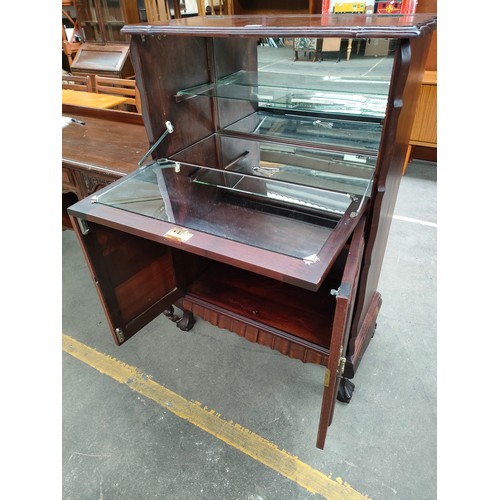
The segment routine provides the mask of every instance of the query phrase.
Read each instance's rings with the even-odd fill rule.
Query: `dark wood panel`
[[[348,38],[407,38],[420,37],[423,33],[432,31],[436,24],[436,18],[425,14],[379,16],[359,14],[321,15],[271,15],[213,16],[198,16],[162,22],[125,26],[122,32],[133,35],[167,35],[174,34],[196,36],[220,36],[225,37],[238,36],[261,37],[275,36],[285,37],[289,36],[318,37],[334,36]]]
[[[82,235],[76,222],[74,226],[90,267],[113,334],[118,344],[129,338],[181,296],[178,290],[176,274],[173,264],[173,258],[169,247],[97,224],[87,222],[89,230],[87,235]],[[117,328],[123,332],[123,340],[116,334]]]

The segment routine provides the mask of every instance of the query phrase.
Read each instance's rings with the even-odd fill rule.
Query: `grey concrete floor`
[[[383,300],[376,333],[354,378],[356,387],[351,404],[339,404],[323,451],[314,448],[323,388],[324,368],[294,360],[199,320],[190,332],[182,332],[162,315],[119,348],[114,344],[80,248],[72,231],[62,231],[62,333],[151,375],[155,381],[187,399],[198,402],[263,437],[329,477],[341,478],[362,494],[375,499],[436,499],[436,163],[413,161],[402,180],[379,287]],[[303,499],[318,497],[291,480],[204,431],[70,355],[62,353],[62,496],[65,500],[108,499],[132,500],[153,499]]]

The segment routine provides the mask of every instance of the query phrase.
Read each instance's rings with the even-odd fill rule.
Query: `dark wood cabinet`
[[[294,358],[325,366],[324,392],[316,447],[323,448],[336,400],[349,401],[353,390],[352,379],[373,334],[382,300],[377,287],[423,73],[425,60],[436,18],[431,15],[380,16],[378,15],[196,17],[156,24],[125,26],[123,33],[131,36],[131,53],[143,104],[143,118],[152,154],[138,169],[67,209],[85,255],[115,341],[119,346],[162,312],[176,321],[181,330],[190,330],[197,317]],[[346,79],[330,76],[275,73],[259,69],[257,40],[271,36],[331,38],[393,38],[396,50],[383,75]],[[179,320],[175,309],[183,310]]]

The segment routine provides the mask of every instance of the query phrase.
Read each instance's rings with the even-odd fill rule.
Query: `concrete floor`
[[[114,344],[81,250],[72,231],[62,231],[62,333],[152,376],[155,381],[187,399],[195,401],[264,438],[325,475],[344,480],[356,491],[373,499],[436,499],[436,163],[413,161],[402,180],[379,287],[383,300],[376,331],[354,379],[356,387],[351,404],[339,404],[323,451],[314,448],[323,388],[324,368],[299,362],[199,320],[190,332],[182,332],[162,315],[119,348]],[[320,497],[252,457],[171,413],[167,409],[65,352],[62,358],[62,496],[65,500],[108,499],[132,500],[153,499],[304,499]]]

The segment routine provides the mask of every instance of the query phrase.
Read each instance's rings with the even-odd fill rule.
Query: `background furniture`
[[[90,76],[86,75],[62,75],[62,88],[70,90],[79,91],[92,92],[92,82]]]
[[[75,4],[79,23],[82,32],[83,42],[107,44],[126,43],[128,42],[127,38],[119,32],[126,23],[136,23],[140,22],[139,10],[137,0],[76,0]]]
[[[403,168],[403,176],[405,173],[409,162],[411,161],[414,148],[418,146],[437,149],[437,71],[425,71],[420,91],[420,95],[411,133],[410,140]]]
[[[139,161],[149,146],[141,115],[106,109],[94,109],[67,105],[63,105],[62,111],[63,115],[77,119],[84,122],[84,126],[73,123],[62,129],[62,223],[64,228],[72,228],[66,209],[77,201],[90,195],[136,169]]]
[[[234,13],[233,0],[197,0],[198,14],[202,16],[207,15],[233,15]]]
[[[363,2],[334,2],[333,13],[336,14],[341,14],[352,13],[350,14],[358,13],[365,14],[366,4]],[[349,62],[351,56],[352,48],[352,38],[348,38],[347,54],[346,58]],[[357,53],[359,53],[361,40],[357,38]]]
[[[293,47],[295,54],[295,61],[299,60],[299,53],[302,52],[307,56],[307,59],[311,60],[311,53],[314,53],[313,59],[313,63],[321,59],[323,40],[315,38],[300,37],[294,37],[293,40]]]
[[[126,78],[134,75],[130,58],[127,36],[122,35],[120,30],[127,23],[140,23],[140,17],[137,0],[75,0],[75,5],[83,42],[71,65],[71,74],[88,74],[92,77],[96,74]]]
[[[112,78],[99,75],[95,75],[95,91],[99,94],[107,94],[115,96],[120,96],[124,98],[121,109],[141,114],[141,105],[140,96],[137,89],[135,80],[133,79]]]
[[[62,88],[62,101],[63,105],[67,104],[77,106],[104,109],[108,109],[120,106],[126,101],[126,98],[122,96],[102,94],[91,92],[81,92]]]
[[[68,70],[70,67],[74,57],[78,51],[81,44],[78,38],[80,31],[78,20],[72,17],[71,12],[74,8],[74,0],[62,0],[62,12],[63,16],[62,35],[62,47],[63,53],[66,57],[66,64],[63,59],[63,67]],[[72,29],[72,33],[68,40],[66,28]]]
[[[304,14],[321,13],[321,0],[232,0],[233,6],[233,11],[235,15],[275,14]]]
[[[435,145],[432,140],[424,146],[414,144],[411,150],[410,162],[413,158],[417,159],[437,162],[437,141]],[[432,34],[431,42],[425,63],[425,70],[431,72],[437,72],[437,29]],[[416,13],[437,12],[437,0],[419,0],[416,6],[416,12]],[[403,8],[406,2],[408,8],[415,8],[415,7],[411,5],[415,0],[411,1],[403,2]],[[437,85],[434,85],[434,89],[428,88],[426,92],[431,93],[435,91],[437,94]],[[436,122],[431,126],[431,130],[437,127]],[[432,78],[432,73],[428,73],[428,77]]]
[[[71,68],[71,73],[79,75],[90,75],[92,80],[96,74],[119,78],[125,78],[134,76],[134,71],[132,66],[128,44],[109,44],[101,45],[97,44],[83,43],[73,61]]]
[[[196,316],[290,357],[325,366],[323,397],[316,446],[323,448],[337,396],[347,402],[352,395],[352,379],[374,332],[382,300],[377,287],[417,100],[435,18],[429,15],[375,18],[347,14],[338,16],[263,16],[249,17],[195,18],[149,26],[127,26],[138,69],[136,81],[144,101],[143,116],[153,160],[101,192],[70,207],[68,212],[93,277],[116,345],[124,342],[164,311],[181,329],[189,331]],[[386,69],[390,85],[368,79],[353,92],[351,81],[257,71],[257,39],[272,36],[332,38],[363,36],[368,28],[373,37],[394,38],[396,46],[392,67]],[[190,66],[176,54],[190,54]],[[184,312],[180,319],[175,316],[174,304]]]

